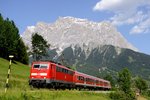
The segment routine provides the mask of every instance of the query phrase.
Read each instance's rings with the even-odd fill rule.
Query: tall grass
[[[2,93],[0,93],[0,100],[15,100],[13,99],[18,100],[110,100],[107,95],[107,94],[98,93],[90,92],[79,91],[73,90],[61,90],[63,91],[59,90],[60,91],[56,90],[52,90],[42,89],[36,90],[38,89],[33,90],[29,90],[25,91],[17,90],[17,88],[14,92],[14,90],[10,90],[6,93],[8,94]]]

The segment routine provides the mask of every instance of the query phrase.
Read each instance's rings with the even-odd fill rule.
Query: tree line
[[[25,64],[28,64],[28,60],[29,60],[27,52],[27,48],[24,43],[22,39],[19,34],[19,31],[14,22],[15,21],[9,20],[9,18],[4,19],[2,15],[0,13],[0,57],[7,59],[9,59],[9,55],[14,55],[14,58],[13,59],[17,61],[21,62]]]
[[[138,93],[140,95],[150,96],[150,91],[148,89],[148,82],[142,78],[138,76],[139,77],[134,77],[133,79],[131,72],[126,68],[124,69],[119,72],[118,73],[117,77],[115,80],[111,75],[107,74],[109,75],[106,75],[105,79],[110,81],[112,88],[113,91],[116,91],[112,93],[111,92],[110,96],[112,100],[135,100],[137,99],[136,96],[137,98],[136,93]]]

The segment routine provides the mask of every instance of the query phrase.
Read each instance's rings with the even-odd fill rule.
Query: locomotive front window
[[[34,65],[33,68],[39,68],[41,66],[39,65]]]
[[[36,64],[32,67],[35,68],[47,68],[48,66],[48,64]]]
[[[47,68],[49,66],[46,64],[41,64],[40,68]]]

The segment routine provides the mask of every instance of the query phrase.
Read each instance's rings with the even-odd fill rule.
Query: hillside
[[[19,63],[20,62],[14,62],[16,63],[12,63],[10,78],[9,84],[10,83],[11,83],[10,86],[12,88],[19,88],[28,87],[28,83],[29,71],[29,66]],[[2,58],[0,58],[0,86],[1,92],[4,88],[7,76],[8,69],[9,63],[10,62]]]
[[[0,100],[70,100],[71,97],[71,100],[100,100],[98,99],[105,100],[110,100],[110,99],[107,94],[99,93],[90,92],[84,91],[70,90],[72,91],[66,90],[58,90],[40,89],[36,89],[30,88],[28,84],[29,70],[30,69],[29,66],[21,64],[22,63],[16,62],[12,64],[12,69],[10,77],[9,86],[10,86],[5,95],[4,91],[7,74],[8,67],[9,63],[10,62],[2,58],[0,58]]]
[[[60,56],[56,59],[55,60],[60,62],[64,64],[67,66],[72,66],[76,67],[77,70],[82,72],[96,76],[101,77],[105,76],[107,74],[115,75],[121,70],[126,67],[131,71],[134,76],[140,76],[144,78],[145,79],[150,80],[149,73],[150,75],[150,56],[145,54],[133,51],[133,50],[116,47],[109,45],[104,45],[106,46],[101,46],[96,48],[92,50],[88,56],[87,56],[85,51],[77,45],[75,48],[69,47],[64,50]],[[54,55],[57,54],[55,50],[54,50],[50,52],[50,59],[54,59],[52,58],[56,56]],[[62,58],[65,61],[63,62],[62,62]]]

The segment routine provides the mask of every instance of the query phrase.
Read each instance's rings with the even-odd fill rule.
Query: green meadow
[[[44,89],[40,89],[30,88],[28,84],[30,69],[30,67],[26,65],[22,64],[18,62],[13,62],[11,68],[11,72],[9,82],[9,87],[6,93],[4,92],[6,83],[7,74],[9,63],[10,62],[2,58],[0,58],[0,100],[110,100],[110,99],[107,93],[103,93],[91,91],[92,92],[87,91],[69,90],[62,90]]]

